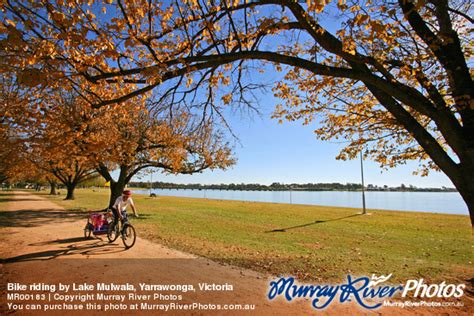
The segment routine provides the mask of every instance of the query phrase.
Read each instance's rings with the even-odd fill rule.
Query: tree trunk
[[[121,196],[124,189],[127,183],[126,184],[125,179],[119,178],[119,180],[117,181],[110,181],[110,193],[109,208],[111,208],[118,197]]]
[[[49,195],[57,195],[56,189],[57,187],[56,182],[52,181],[49,181],[50,187],[50,191]]]
[[[471,223],[473,230],[474,234],[474,178],[471,173],[467,170],[460,168],[463,171],[460,176],[456,178],[450,177],[459,193],[461,195],[467,206],[470,217]]]
[[[472,187],[466,190],[462,190],[464,191],[459,193],[462,195],[462,196],[467,205],[470,217],[472,229],[473,227],[473,233],[474,231],[474,187],[470,186]]]
[[[66,194],[65,200],[74,200],[75,198],[74,193],[75,187],[76,189],[76,184],[72,183],[68,183],[67,185],[66,183],[67,192],[67,196]]]

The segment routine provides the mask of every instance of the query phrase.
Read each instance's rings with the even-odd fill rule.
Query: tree
[[[32,169],[32,165],[26,160],[24,155],[26,148],[24,142],[24,134],[25,130],[22,127],[32,122],[27,112],[27,107],[25,103],[25,98],[20,87],[16,84],[15,80],[8,76],[1,76],[0,79],[0,182],[8,182],[24,180],[26,177],[30,180],[44,180],[44,175],[34,169],[29,172],[26,171]]]
[[[40,169],[30,161],[25,153],[27,152],[27,147],[23,139],[18,136],[14,137],[10,134],[8,138],[0,137],[0,182],[8,182],[9,184],[17,182],[21,182],[36,183],[36,189],[48,182],[51,184],[54,180],[51,174]],[[51,187],[53,193],[53,185]]]
[[[48,179],[48,182],[50,186],[50,191],[49,195],[57,195],[57,182],[53,179]]]
[[[15,132],[22,131],[22,136],[19,140],[24,148],[20,150],[10,150],[21,153],[22,161],[30,165],[27,169],[17,159],[11,160],[19,177],[22,172],[18,172],[19,168],[26,171],[31,176],[34,170],[46,175],[53,191],[55,187],[51,180],[56,179],[67,187],[66,199],[74,199],[74,191],[78,184],[86,182],[99,174],[111,184],[110,207],[132,177],[146,168],[160,168],[171,173],[191,173],[200,172],[205,169],[225,168],[234,163],[229,146],[223,140],[223,135],[213,130],[211,123],[202,119],[197,121],[188,113],[168,113],[164,111],[156,115],[149,112],[145,103],[141,103],[136,99],[130,104],[112,106],[108,109],[95,110],[76,93],[63,88],[48,92],[48,96],[39,103],[31,102],[24,105],[32,114],[30,120],[22,120],[24,113],[11,116],[11,121],[15,126]],[[117,180],[112,179],[111,171],[119,169],[119,176]]]
[[[78,184],[88,180],[97,175],[95,168],[97,164],[97,159],[104,149],[104,143],[108,139],[101,139],[96,129],[101,112],[94,113],[95,117],[92,117],[90,105],[86,103],[76,95],[62,91],[58,91],[47,95],[50,97],[40,102],[40,116],[22,128],[25,132],[22,139],[25,147],[24,157],[38,169],[47,174],[47,178],[53,192],[55,188],[54,180],[60,181],[66,188],[67,192],[65,200],[75,199],[74,192]]]
[[[111,206],[134,175],[147,168],[159,168],[171,173],[194,173],[210,168],[225,168],[234,163],[228,144],[223,141],[222,135],[213,131],[211,123],[203,121],[195,121],[191,115],[186,113],[169,113],[165,111],[158,113],[151,113],[147,107],[148,103],[140,102],[136,98],[132,101],[127,101],[120,105],[112,105],[107,109],[94,109],[74,92],[61,91],[50,94],[50,98],[42,103],[42,116],[32,128],[29,137],[33,151],[32,157],[37,157],[36,164],[49,171],[67,187],[68,193],[66,199],[74,199],[73,192],[78,184],[89,180],[99,174],[109,183],[111,191],[109,205]],[[110,173],[119,169],[118,179],[114,179]]]
[[[125,117],[112,117],[107,124],[108,132],[115,137],[109,150],[102,156],[96,171],[109,182],[111,191],[109,203],[109,208],[121,194],[125,187],[135,175],[148,168],[159,169],[167,173],[191,174],[200,172],[206,169],[213,169],[218,168],[225,169],[234,163],[230,147],[224,142],[221,134],[214,131],[211,125],[200,122],[196,124],[190,115],[183,113],[169,120],[153,117],[145,108],[135,107],[130,107]],[[114,179],[111,174],[111,170],[119,169],[118,177]]]
[[[274,93],[284,101],[276,110],[274,117],[291,120],[300,119],[307,124],[316,119],[320,121],[315,134],[322,139],[344,137],[350,142],[338,157],[343,159],[356,157],[361,150],[384,167],[391,167],[411,159],[420,160],[422,175],[430,169],[440,169],[450,178],[467,204],[474,226],[474,137],[473,84],[467,62],[472,56],[472,38],[469,34],[467,23],[472,23],[471,4],[465,1],[432,0],[368,1],[340,1],[336,4],[326,5],[329,1],[260,0],[252,1],[212,1],[184,0],[161,5],[144,1],[119,1],[115,4],[97,3],[97,7],[58,1],[46,5],[25,1],[7,1],[3,6],[3,47],[5,54],[0,69],[17,73],[20,79],[32,86],[48,81],[51,85],[70,84],[74,87],[80,86],[84,98],[96,107],[103,107],[152,91],[175,104],[191,103],[197,99],[204,109],[220,110],[216,103],[226,104],[238,102],[248,104],[247,94],[254,86],[245,79],[245,70],[252,66],[252,60],[272,63],[277,71],[285,70],[284,80],[277,80]],[[109,86],[106,94],[99,95],[92,87]],[[128,91],[112,88],[125,83],[131,84]],[[110,21],[99,14],[101,9],[114,16]],[[201,86],[207,92],[200,98],[197,92]],[[324,23],[328,20],[341,22],[336,26]],[[75,80],[80,77],[86,80],[80,84]]]
[[[66,199],[74,199],[74,190],[77,184],[88,179],[95,171],[95,160],[91,160],[91,153],[84,150],[91,140],[85,141],[90,135],[82,132],[87,124],[88,116],[84,114],[90,109],[90,105],[83,100],[63,90],[58,90],[54,93],[45,89],[23,88],[13,76],[3,75],[1,79],[0,111],[1,117],[0,133],[1,153],[0,157],[2,174],[15,181],[24,180],[32,181],[36,183],[49,183],[51,190],[50,194],[56,194],[56,181],[63,183],[67,189]],[[103,144],[99,143],[95,146],[98,148]]]

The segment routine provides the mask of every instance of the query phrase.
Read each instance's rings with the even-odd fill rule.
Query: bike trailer
[[[95,235],[107,234],[109,226],[113,221],[113,213],[108,210],[104,210],[106,211],[92,213],[89,215],[88,220],[86,226],[84,230],[84,234],[86,238],[90,237],[91,233]]]

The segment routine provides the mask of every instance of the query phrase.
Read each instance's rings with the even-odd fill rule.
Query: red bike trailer
[[[113,223],[113,214],[111,210],[108,209],[103,211],[99,212],[90,213],[87,219],[86,225],[84,229],[84,238],[90,238],[92,234],[95,235],[100,235],[107,234],[109,226]]]

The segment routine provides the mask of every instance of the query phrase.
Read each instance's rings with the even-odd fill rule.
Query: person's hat
[[[122,194],[125,196],[131,196],[132,194],[133,193],[129,190],[124,190]]]

